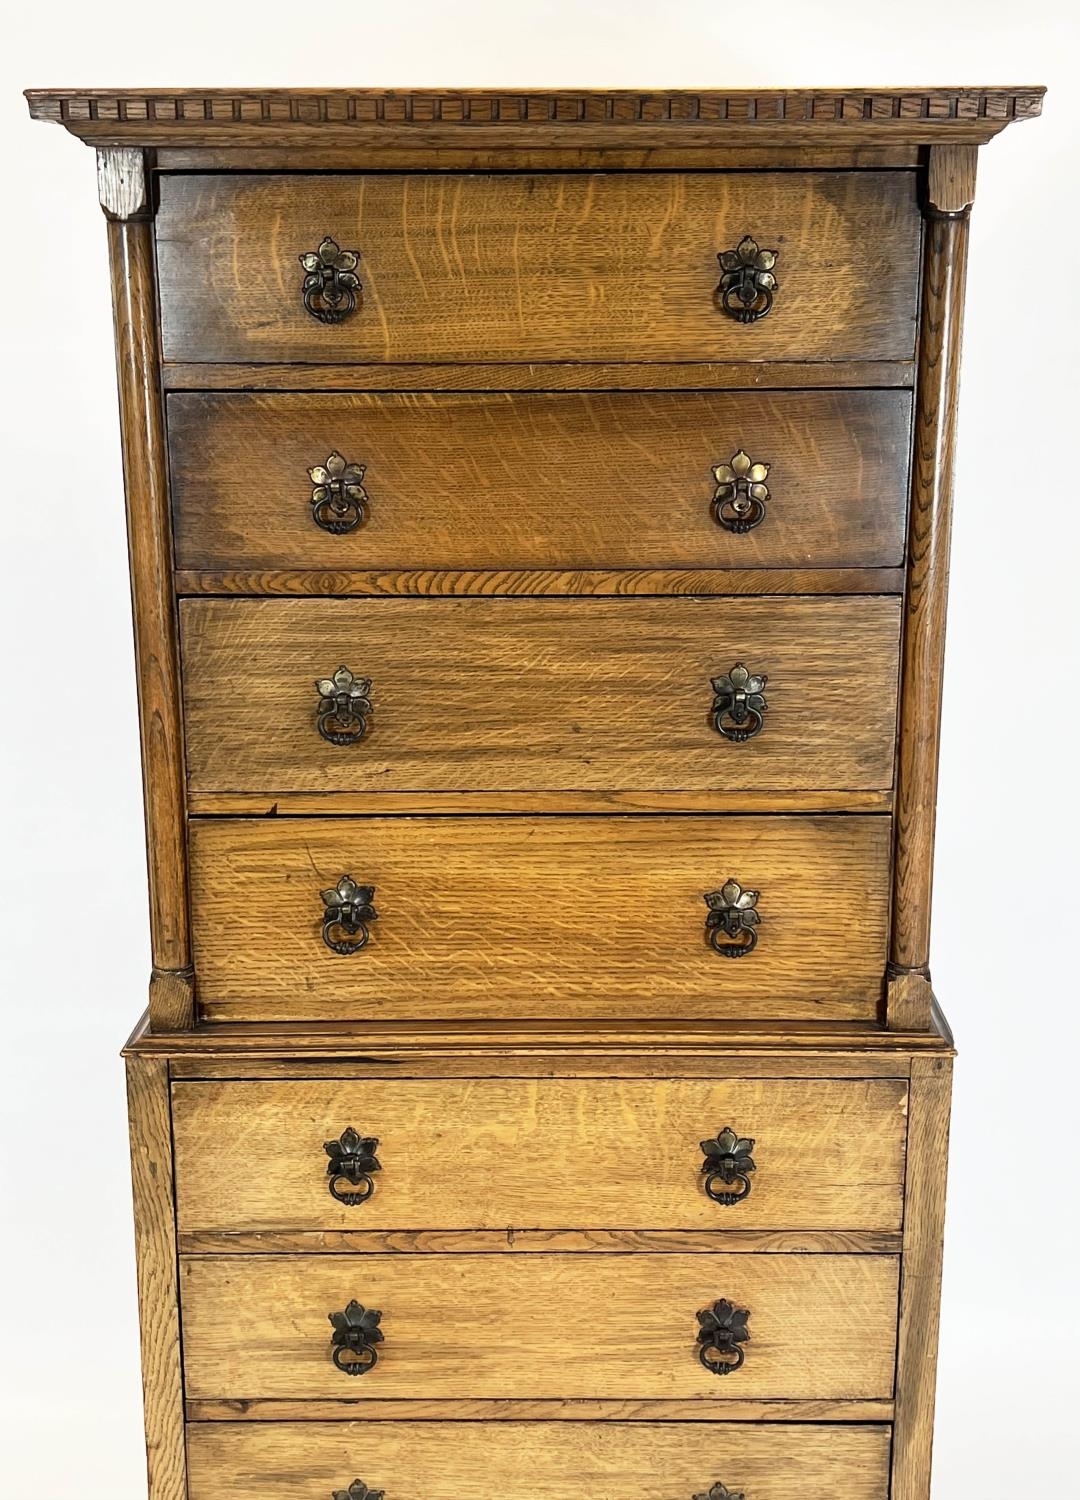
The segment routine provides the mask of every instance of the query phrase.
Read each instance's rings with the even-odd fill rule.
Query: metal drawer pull
[[[303,252],[298,258],[305,272],[302,287],[304,307],[310,315],[325,324],[339,324],[355,310],[363,286],[355,272],[361,252],[343,250],[331,236],[326,235],[315,252]]]
[[[344,956],[351,956],[366,947],[370,936],[369,925],[378,915],[372,903],[376,887],[359,885],[346,873],[339,880],[336,887],[321,892],[321,899],[324,905],[324,918],[321,931],[322,940],[334,953]]]
[[[740,323],[750,324],[768,315],[773,305],[774,293],[780,288],[773,273],[779,254],[777,249],[760,249],[756,240],[747,234],[735,249],[718,253],[722,273],[716,296],[724,312]]]
[[[730,1491],[722,1482],[717,1482],[707,1491],[693,1497],[693,1500],[745,1500],[745,1493]],[[335,1500],[349,1500],[349,1497],[341,1497],[335,1496]]]
[[[738,881],[730,878],[720,890],[705,894],[704,899],[709,909],[705,920],[706,940],[715,952],[730,958],[741,958],[752,952],[758,941],[757,928],[761,918],[755,907],[761,893],[748,889],[744,890]]]
[[[311,500],[313,518],[319,527],[332,534],[339,535],[352,531],[364,518],[368,497],[362,483],[366,466],[346,461],[337,450],[331,452],[324,464],[317,464],[307,471],[313,486]]]
[[[362,1138],[351,1126],[346,1128],[338,1140],[324,1142],[324,1149],[329,1159],[327,1164],[328,1190],[337,1201],[348,1207],[355,1207],[367,1201],[375,1191],[371,1173],[382,1169],[375,1153],[379,1143],[378,1138]]]
[[[733,743],[743,743],[755,737],[762,730],[767,703],[763,691],[768,679],[765,674],[752,674],[743,663],[736,663],[728,674],[711,680],[714,697],[711,712],[713,726],[719,734]]]
[[[750,1315],[749,1310],[736,1308],[729,1300],[721,1299],[697,1314],[699,1329],[697,1336],[698,1356],[701,1363],[710,1373],[723,1376],[738,1370],[744,1362],[745,1354],[740,1346],[751,1339],[746,1323]]]
[[[748,1175],[757,1169],[752,1154],[755,1144],[753,1138],[740,1138],[731,1127],[726,1127],[713,1139],[700,1142],[705,1159],[700,1169],[705,1176],[704,1189],[709,1198],[722,1206],[731,1206],[742,1201],[750,1195],[752,1185]]]
[[[379,1327],[382,1314],[379,1310],[365,1308],[353,1299],[343,1312],[330,1313],[329,1317],[333,1330],[331,1339],[333,1363],[337,1369],[350,1376],[358,1376],[368,1373],[378,1362],[378,1351],[376,1346],[384,1341],[384,1335]]]
[[[341,746],[356,743],[365,736],[369,728],[368,717],[373,711],[370,693],[372,684],[370,679],[356,676],[343,664],[334,673],[332,678],[318,679],[314,683],[319,696],[316,723],[319,734],[332,745]]]
[[[740,449],[732,457],[729,463],[714,466],[712,472],[718,486],[713,499],[713,515],[718,524],[733,533],[744,534],[759,525],[765,518],[769,491],[765,482],[771,464],[753,461],[744,450]]]
[[[363,1481],[356,1478],[346,1490],[337,1490],[333,1492],[332,1500],[384,1500],[385,1492],[381,1490],[369,1489]],[[727,1500],[742,1500],[742,1497],[732,1496]],[[695,1497],[695,1500],[703,1500],[703,1497]],[[724,1496],[719,1499],[724,1500]]]

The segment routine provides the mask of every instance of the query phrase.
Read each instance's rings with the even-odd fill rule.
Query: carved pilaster
[[[115,220],[142,220],[152,216],[145,151],[137,148],[110,147],[97,149],[97,175],[99,198],[103,210],[108,218]]]

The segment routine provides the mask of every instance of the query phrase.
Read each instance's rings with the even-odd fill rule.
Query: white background
[[[145,1496],[122,1071],[116,1051],[143,1007],[149,966],[135,705],[104,225],[97,206],[92,152],[56,127],[30,123],[18,91],[27,86],[370,85],[712,87],[1040,83],[1051,87],[1043,120],[1011,128],[982,152],[971,251],[940,806],[933,973],[959,1042],[940,1373],[935,1500],[1064,1500],[1080,1491],[1075,1435],[1080,1304],[1076,1276],[1078,1059],[1077,692],[1079,274],[1078,28],[1067,0],[823,0],[627,0],[350,4],[185,0],[179,5],[25,0],[3,23],[0,313],[5,325],[0,373],[0,755],[0,969],[1,981],[0,1500],[139,1500]]]

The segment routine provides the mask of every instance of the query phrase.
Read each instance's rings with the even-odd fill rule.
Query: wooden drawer
[[[899,1261],[888,1255],[631,1255],[599,1253],[522,1256],[409,1254],[193,1257],[181,1261],[181,1292],[186,1390],[189,1398],[440,1399],[697,1399],[714,1403],[745,1399],[890,1399],[893,1390]],[[697,1355],[698,1313],[722,1299],[750,1312],[743,1368],[722,1378],[704,1368]],[[361,1378],[344,1374],[333,1364],[329,1316],[353,1302],[382,1313],[378,1364]]]
[[[913,357],[921,225],[914,172],[860,172],[556,174],[163,175],[156,223],[163,352],[166,361],[317,362],[470,361],[909,360]],[[315,252],[324,233],[361,257],[362,302],[338,325],[321,323],[303,308],[301,254]],[[775,303],[770,314],[747,326],[719,310],[720,252],[732,251],[748,235],[778,253]]]
[[[898,566],[903,559],[911,398],[905,391],[651,392],[268,395],[173,394],[167,401],[176,565],[184,570],[273,569],[337,570],[414,568],[475,569],[698,568]],[[308,470],[336,452],[365,468],[363,516],[348,533],[332,534],[315,523]],[[716,521],[714,469],[741,451],[769,466],[765,520],[738,535]],[[249,502],[253,464],[258,472],[258,503]]]
[[[179,1082],[172,1092],[178,1226],[182,1232],[222,1230],[626,1229],[635,1230],[746,1228],[896,1230],[901,1221],[907,1086],[902,1080],[530,1080],[332,1080]],[[749,1196],[737,1204],[720,1205],[705,1194],[701,1142],[729,1126],[755,1140]],[[368,1174],[375,1191],[364,1203],[344,1204],[332,1194],[324,1142],[337,1140],[348,1126],[376,1140],[380,1170]],[[448,1178],[433,1192],[432,1172],[444,1160]]]
[[[629,1495],[681,1500],[707,1493],[718,1482],[755,1500],[887,1500],[890,1433],[887,1427],[731,1423],[721,1427],[687,1423],[494,1422],[489,1424],[424,1422],[286,1423],[193,1423],[187,1432],[190,1500],[324,1500],[357,1478],[392,1500],[493,1500],[624,1500]]]
[[[193,940],[201,1003],[208,1018],[306,1019],[474,1017],[550,1017],[876,1020],[887,932],[890,818],[870,814],[858,817],[575,816],[193,820],[190,833]],[[736,962],[713,951],[706,942],[706,896],[732,879],[759,893],[759,943]],[[375,890],[376,920],[367,946],[348,957],[332,952],[321,939],[323,897],[344,874]]]
[[[895,596],[820,599],[418,600],[184,600],[180,612],[189,785],[200,792],[705,790],[888,789],[892,785],[901,600]],[[746,742],[728,738],[714,726],[712,683],[740,663],[767,676],[762,730]],[[341,663],[370,683],[371,712],[349,719],[356,742],[333,744],[319,731],[319,679],[329,679]],[[727,718],[728,733],[744,732]]]

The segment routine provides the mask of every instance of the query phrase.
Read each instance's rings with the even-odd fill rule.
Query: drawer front
[[[892,785],[901,602],[897,596],[825,599],[419,600],[185,600],[181,607],[186,746],[191,789],[203,792],[554,790],[886,790]],[[342,714],[318,688],[342,665],[370,685],[358,710]],[[722,681],[740,664],[766,677],[763,706],[724,704]]]
[[[164,359],[173,361],[318,362],[621,360],[909,360],[913,357],[920,230],[914,171],[805,173],[449,174],[162,176],[156,227]],[[718,306],[719,254],[733,251],[747,235],[777,253],[775,305],[754,323],[741,323]],[[316,252],[325,234],[360,258],[356,273],[362,283],[357,309],[336,324],[324,323],[304,308],[302,255]]]
[[[736,1228],[896,1230],[901,1218],[907,1087],[902,1080],[474,1080],[363,1080],[180,1082],[172,1088],[178,1218],[180,1231],[244,1230],[609,1229],[719,1229]],[[706,1178],[702,1143],[729,1127],[754,1141],[751,1163],[738,1179]],[[347,1161],[324,1150],[349,1128],[375,1141],[377,1170],[356,1162],[351,1185]],[[716,1197],[745,1194],[737,1203],[718,1202]],[[445,1181],[433,1192],[433,1172]]]
[[[429,568],[435,558],[446,569],[707,568],[897,566],[903,561],[911,397],[904,391],[825,392],[614,392],[523,394],[222,395],[174,393],[167,402],[177,567],[192,570]],[[752,508],[750,530],[734,530],[744,519],[726,508],[713,471],[741,452],[768,469],[763,512]],[[361,499],[333,496],[316,515],[309,471],[335,453],[363,468]]]
[[[886,1255],[599,1255],[332,1255],[186,1258],[180,1263],[185,1385],[189,1399],[319,1398],[532,1399],[698,1399],[722,1405],[738,1399],[887,1399],[892,1396],[899,1261]],[[722,1378],[704,1367],[698,1354],[699,1314],[723,1299],[749,1313],[743,1366]],[[329,1318],[353,1302],[382,1313],[378,1363],[363,1376],[345,1374],[334,1365]]]
[[[482,817],[193,820],[190,833],[193,937],[199,994],[207,1018],[317,1019],[558,1017],[873,1020],[877,1017],[887,929],[890,818],[868,817]],[[320,935],[328,907],[323,900],[344,874],[374,891],[375,919],[366,945],[347,956],[331,950]],[[723,929],[706,930],[706,894],[719,893],[730,879],[759,894],[756,947],[737,960],[713,950],[706,937],[727,945]],[[742,947],[752,934],[719,911]],[[339,928],[330,927],[330,941],[344,941]]]
[[[887,1500],[890,1429],[884,1426],[843,1426],[734,1423],[720,1427],[688,1423],[493,1422],[489,1423],[193,1423],[187,1433],[190,1500],[325,1500],[358,1478],[371,1490],[384,1491],[388,1500],[565,1500],[624,1500],[630,1495],[689,1500],[722,1482],[734,1496],[744,1493],[752,1500]]]

